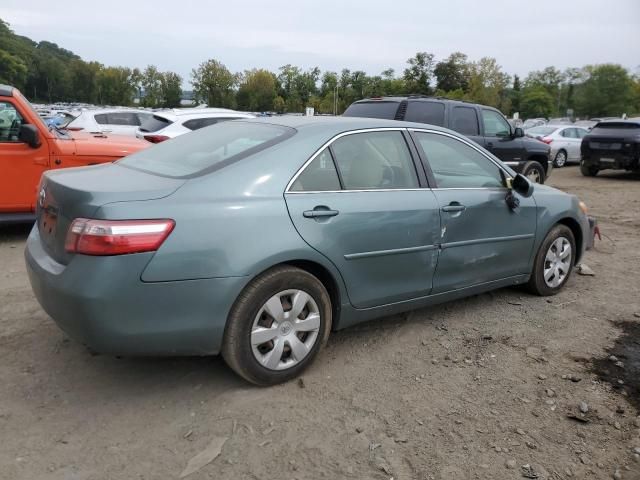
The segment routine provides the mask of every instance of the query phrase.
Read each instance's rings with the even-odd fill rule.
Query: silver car
[[[580,163],[580,149],[582,138],[590,132],[587,129],[582,127],[571,125],[544,125],[528,129],[526,134],[543,142],[549,145],[551,149],[549,158],[552,159],[555,167],[562,167],[569,162]]]

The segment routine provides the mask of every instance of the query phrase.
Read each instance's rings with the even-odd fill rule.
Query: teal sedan
[[[313,361],[332,331],[378,317],[449,301],[502,287],[522,285],[537,295],[554,295],[564,286],[591,239],[586,208],[576,197],[543,185],[533,185],[476,144],[455,132],[429,125],[362,118],[283,117],[221,123],[166,142],[111,164],[46,172],[38,190],[37,221],[29,237],[25,254],[30,281],[37,300],[64,332],[95,351],[123,355],[222,355],[230,367],[248,381],[265,386],[294,378]]]

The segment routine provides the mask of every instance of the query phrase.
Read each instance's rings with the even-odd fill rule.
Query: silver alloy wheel
[[[556,155],[555,159],[555,163],[557,167],[563,167],[565,164],[567,160],[567,155],[565,151],[561,149]]]
[[[250,339],[253,354],[257,361],[266,368],[272,370],[283,370],[295,366],[307,356],[313,347],[318,337],[320,326],[320,312],[317,304],[311,295],[301,290],[291,289],[274,294],[261,308],[253,321]]]
[[[541,177],[540,173],[537,168],[532,168],[527,172],[526,177],[530,180],[535,183],[540,183]]]
[[[570,270],[572,263],[572,249],[571,244],[567,238],[560,236],[550,246],[545,257],[544,268],[544,280],[547,286],[552,288],[556,288],[564,282]]]

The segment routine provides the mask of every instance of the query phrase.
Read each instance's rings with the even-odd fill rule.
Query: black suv
[[[608,121],[597,123],[583,139],[581,145],[581,173],[586,176],[595,176],[600,170],[611,169],[622,169],[630,171],[640,171],[640,117],[628,120]]]
[[[522,128],[512,128],[502,113],[494,108],[466,102],[416,95],[370,98],[357,101],[350,105],[344,113],[343,116],[391,119],[422,123],[445,127],[463,134],[488,150],[505,163],[534,182],[543,183],[551,173],[552,165],[549,161],[549,147],[542,142],[525,137]]]

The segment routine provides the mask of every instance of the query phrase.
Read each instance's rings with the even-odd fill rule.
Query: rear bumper
[[[203,355],[219,353],[229,310],[246,282],[246,277],[236,277],[148,283],[140,281],[140,274],[153,255],[148,253],[107,257],[75,256],[67,266],[55,262],[42,248],[37,228],[35,226],[27,241],[25,256],[28,275],[34,293],[41,306],[70,337],[98,352],[122,355]]]
[[[620,154],[615,152],[609,153],[591,153],[588,157],[582,156],[582,163],[586,166],[596,166],[600,170],[612,169],[627,170],[640,170],[640,157],[638,156]]]

